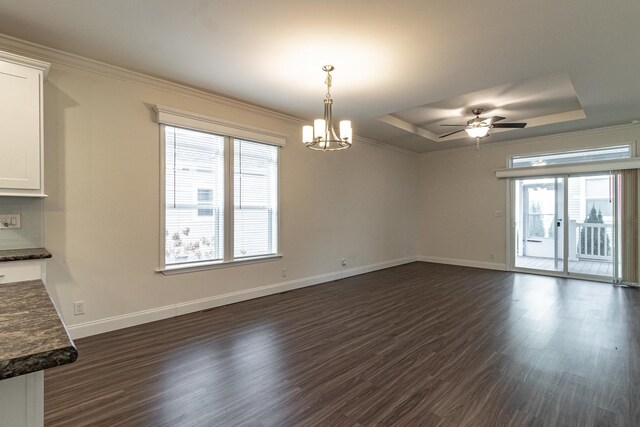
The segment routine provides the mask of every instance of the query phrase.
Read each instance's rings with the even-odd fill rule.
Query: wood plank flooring
[[[45,371],[45,425],[50,426],[546,426],[640,426],[640,291],[599,283],[425,263],[415,263],[78,340],[78,362]]]

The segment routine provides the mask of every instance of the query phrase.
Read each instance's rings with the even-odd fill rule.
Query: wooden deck
[[[587,275],[607,277],[613,277],[613,262],[601,261],[581,260],[579,261],[569,261],[569,272]],[[529,257],[522,257],[518,256],[516,260],[516,267],[521,268],[525,268],[548,271],[562,271],[562,262],[559,261],[558,268],[555,267],[554,260],[549,258]]]

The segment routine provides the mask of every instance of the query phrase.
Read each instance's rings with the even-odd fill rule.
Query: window
[[[224,217],[224,137],[170,126],[165,127],[165,265],[170,265],[194,262],[217,261],[223,259],[224,229],[223,225]],[[206,193],[210,196],[205,208],[202,201]],[[204,215],[205,211],[209,211],[212,215]]]
[[[234,257],[239,258],[257,256],[265,254],[273,254],[277,252],[278,194],[277,147],[243,140],[234,139]]]
[[[164,169],[163,185],[164,203],[162,227],[164,235],[161,262],[163,271],[192,267],[205,268],[210,265],[221,264],[275,256],[279,255],[279,146],[285,141],[269,133],[257,132],[253,129],[230,127],[228,123],[191,121],[184,123],[184,117],[171,114],[178,110],[172,110],[164,114],[165,110],[157,106],[158,120],[162,125]],[[186,124],[193,127],[195,123],[200,129],[186,128],[179,126]],[[258,138],[268,140],[262,143]]]
[[[537,155],[517,156],[511,158],[511,168],[520,168],[538,166],[583,163],[597,161],[602,161],[620,159],[626,159],[631,157],[631,147],[628,145],[617,146],[555,153],[550,153]]]

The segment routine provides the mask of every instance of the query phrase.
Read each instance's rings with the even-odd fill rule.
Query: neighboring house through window
[[[203,189],[199,188],[197,191],[198,205],[198,216],[213,216],[213,189]]]

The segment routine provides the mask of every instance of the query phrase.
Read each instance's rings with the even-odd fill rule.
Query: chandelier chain
[[[329,99],[331,98],[330,87],[331,89],[332,81],[332,77],[329,70],[328,72],[327,70],[327,76],[325,80],[325,83],[327,87],[327,91],[326,98]]]

